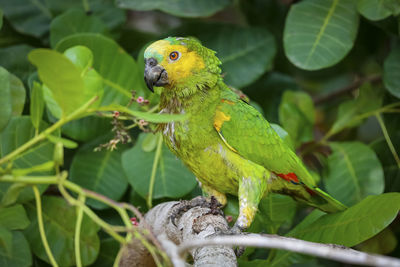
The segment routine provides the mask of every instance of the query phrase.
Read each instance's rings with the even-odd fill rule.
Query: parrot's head
[[[214,86],[220,77],[221,70],[219,66],[221,63],[215,55],[215,52],[201,45],[200,42],[193,38],[173,37],[168,38],[154,42],[145,50],[144,55],[145,65],[144,78],[148,88],[153,91],[153,86],[164,87],[163,94],[167,94],[175,96],[184,97],[194,93]]]

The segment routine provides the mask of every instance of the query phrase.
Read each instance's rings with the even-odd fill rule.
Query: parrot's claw
[[[220,209],[222,206],[215,197],[211,196],[210,200],[206,198],[201,196],[199,196],[189,201],[182,201],[179,206],[173,212],[170,217],[171,222],[176,226],[177,226],[176,219],[182,216],[182,214],[195,207],[209,208],[210,210],[210,214],[223,216],[224,215],[222,210]]]

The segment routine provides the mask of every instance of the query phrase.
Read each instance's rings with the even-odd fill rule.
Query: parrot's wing
[[[310,188],[315,189],[316,185],[313,179],[297,156],[284,142],[270,125],[257,110],[247,103],[239,98],[234,92],[228,90],[223,92],[222,98],[216,110],[214,121],[214,126],[221,138],[228,147],[245,158],[263,166],[280,177],[295,184],[301,183]]]

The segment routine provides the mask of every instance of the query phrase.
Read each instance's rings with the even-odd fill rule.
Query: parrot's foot
[[[199,196],[191,200],[183,202],[178,209],[174,210],[173,214],[170,217],[171,222],[176,226],[176,219],[180,217],[181,217],[182,214],[195,207],[209,208],[210,210],[210,214],[224,216],[223,211],[220,209],[222,206],[215,197],[211,196],[211,198],[210,199],[200,196]]]

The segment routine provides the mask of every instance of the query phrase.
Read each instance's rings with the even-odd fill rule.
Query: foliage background
[[[12,165],[0,162],[0,266],[48,266],[49,262],[38,231],[37,206],[30,186],[26,183],[5,181],[6,177],[58,177],[64,170],[68,171],[68,180],[115,200],[130,202],[144,212],[152,205],[172,199],[191,198],[201,193],[192,174],[162,145],[158,137],[142,131],[139,119],[156,122],[161,120],[154,114],[159,96],[148,93],[143,81],[143,48],[152,41],[173,35],[198,37],[204,45],[217,51],[227,84],[243,91],[271,123],[280,124],[277,128],[303,159],[323,189],[352,208],[343,213],[330,215],[299,205],[287,196],[272,195],[264,200],[251,231],[282,234],[314,241],[354,246],[358,249],[398,257],[400,252],[397,243],[400,231],[397,215],[400,205],[400,161],[397,153],[400,143],[400,44],[400,3],[395,0],[305,0],[299,1],[279,0],[175,0],[70,0],[0,0],[0,154],[3,158],[22,145],[40,135],[45,129],[72,114],[93,96],[100,96],[92,111],[84,113],[83,118],[75,117],[39,142],[12,158]],[[61,198],[57,186],[39,185],[43,207],[44,228],[55,259],[60,266],[75,266],[74,235],[78,213]],[[81,227],[80,249],[83,265],[112,266],[120,244],[104,232],[93,220],[84,215]],[[240,261],[240,266],[287,266],[296,263],[318,266],[328,264],[326,261],[282,251],[247,249]],[[85,202],[98,216],[110,224],[122,225],[121,218],[115,210],[97,200],[89,199]],[[127,128],[132,141],[113,150],[93,151],[98,146],[116,138]],[[234,217],[237,213],[237,201],[232,196],[225,211]],[[121,120],[113,119],[112,110],[121,110]],[[132,100],[131,90],[136,92],[133,105],[123,108]],[[138,96],[150,101],[148,105],[139,104]],[[63,56],[66,50],[77,45],[83,46],[70,51]],[[47,47],[52,50],[34,50]]]

